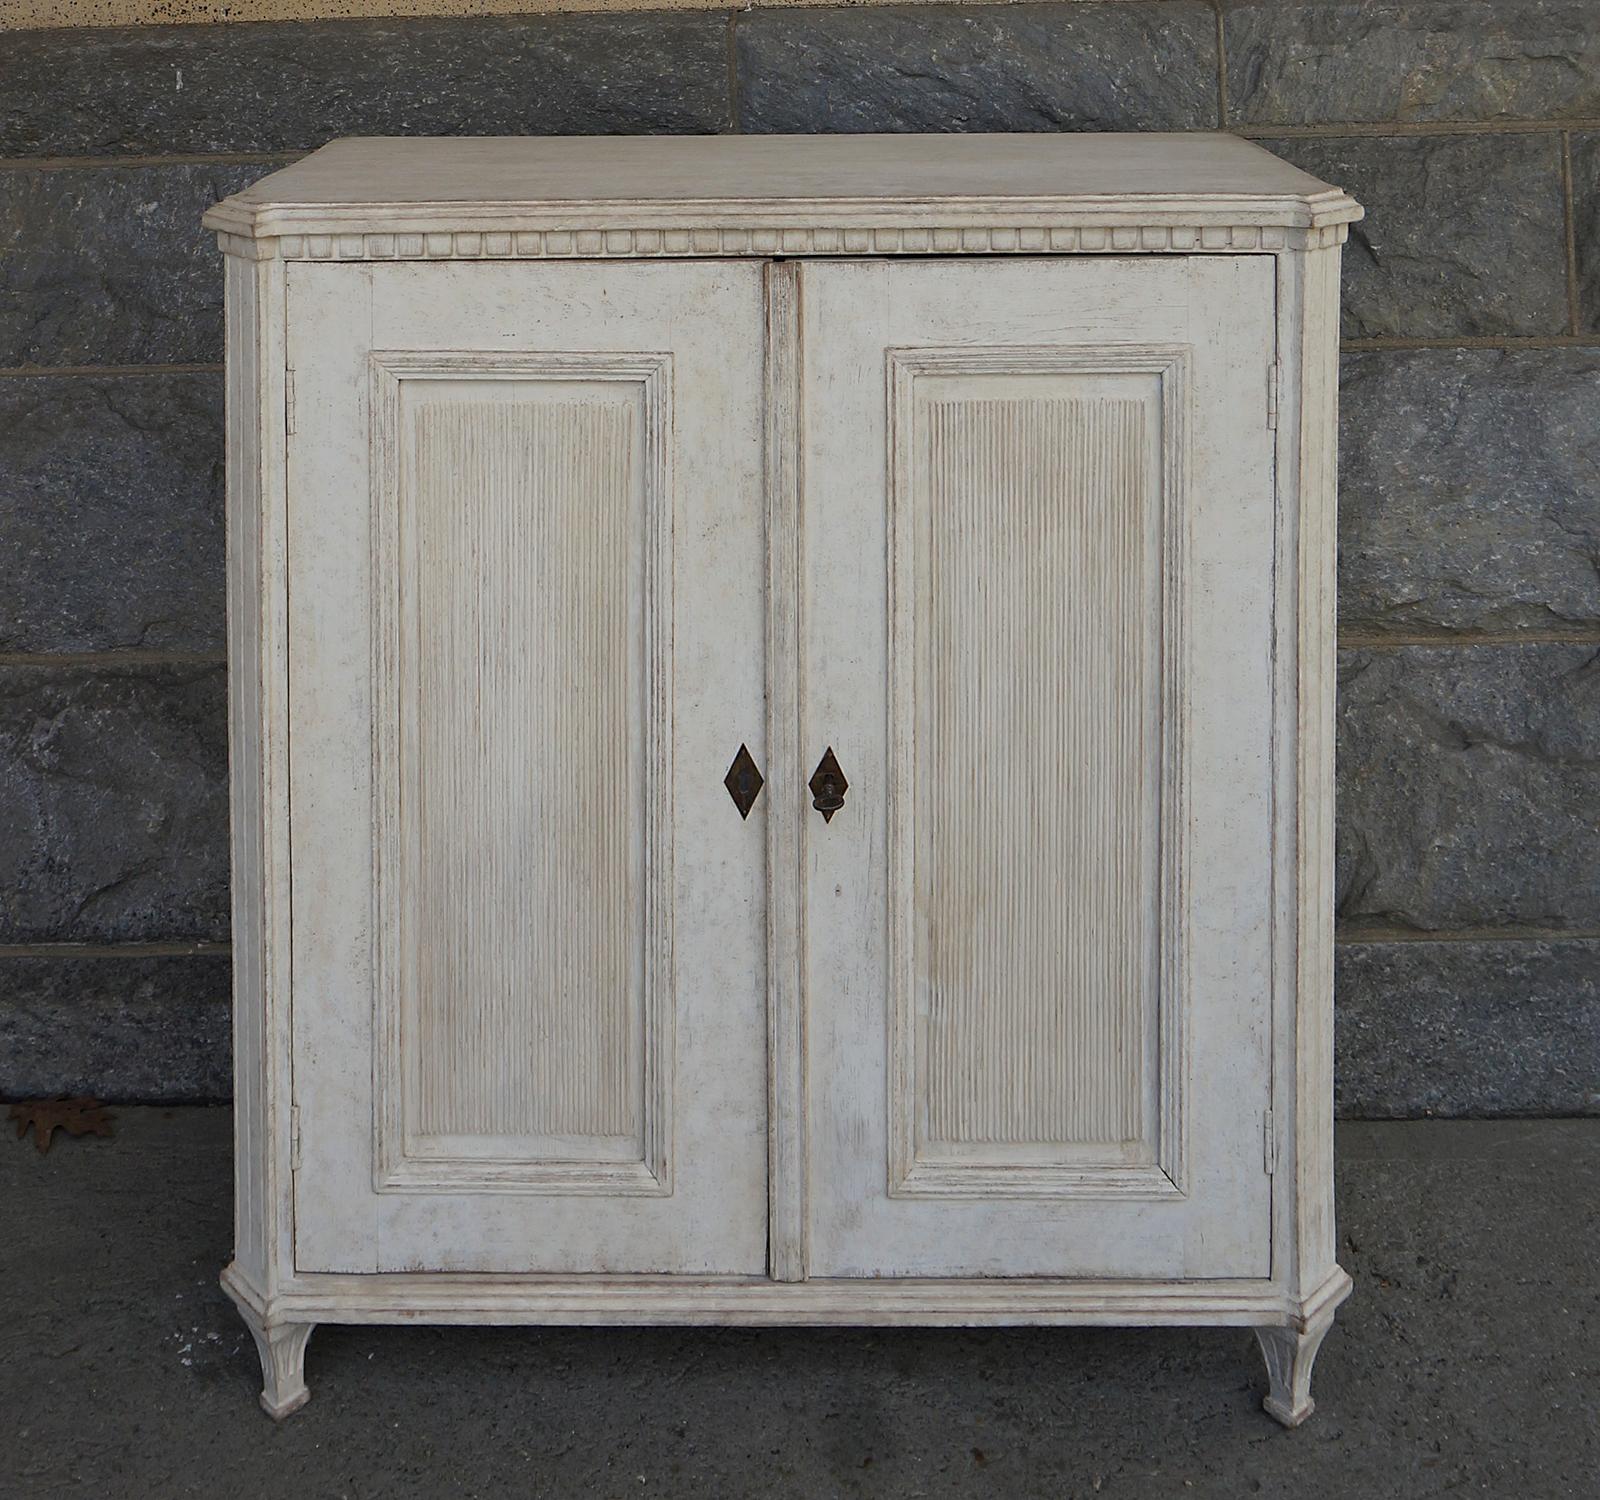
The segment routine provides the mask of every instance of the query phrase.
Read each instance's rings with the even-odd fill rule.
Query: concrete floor
[[[820,1331],[319,1329],[308,1350],[311,1405],[278,1427],[259,1411],[256,1354],[215,1280],[230,1247],[228,1124],[224,1110],[119,1110],[115,1140],[60,1138],[49,1156],[0,1136],[0,1497],[314,1499],[323,1497],[898,1496],[1094,1497],[1427,1497],[1471,1493],[1530,1500],[1600,1493],[1600,1121],[1345,1125],[1340,1138],[1341,1245],[1357,1289],[1323,1348],[1315,1383],[1319,1411],[1302,1430],[1285,1433],[1259,1411],[1263,1372],[1245,1331]]]

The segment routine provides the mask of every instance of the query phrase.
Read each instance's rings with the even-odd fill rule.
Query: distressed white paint
[[[582,388],[569,394],[536,379],[501,401],[422,398],[402,431],[415,468],[414,495],[395,508],[415,518],[399,577],[402,658],[394,691],[402,749],[396,815],[411,843],[398,860],[397,885],[416,872],[396,927],[398,980],[415,979],[400,1048],[405,1061],[403,1130],[409,1138],[529,1139],[544,1157],[582,1156],[613,1142],[636,1157],[642,1124],[645,808],[665,791],[645,792],[642,725],[656,728],[645,688],[642,631],[630,628],[635,601],[660,614],[638,561],[657,493],[640,504],[639,390],[618,401]]]
[[[1159,513],[1150,513],[1149,401],[1046,378],[1035,392],[983,378],[964,383],[952,372],[941,392],[913,396],[915,480],[904,517],[916,562],[896,590],[912,602],[913,639],[891,637],[889,650],[914,661],[906,806],[913,832],[908,891],[913,916],[901,973],[916,1043],[904,1103],[915,1116],[914,1164],[945,1158],[959,1182],[966,1164],[1151,1162],[1156,1131],[1146,1095],[1145,1039],[1154,997],[1147,930],[1156,914],[1156,869],[1145,825],[1155,825],[1162,734],[1149,648],[1160,638],[1147,553],[1160,539]]]
[[[800,435],[802,418],[799,330],[800,264],[786,261],[767,265],[766,480],[767,605],[765,633],[768,785],[763,811],[767,829],[766,887],[768,944],[769,1275],[777,1281],[801,1281],[806,1276],[807,1208],[805,1198],[807,1134],[806,1120],[802,868],[805,799],[797,793],[808,775],[800,724]],[[787,795],[775,795],[771,786],[787,789]]]
[[[673,1040],[670,677],[672,673],[671,362],[669,355],[377,353],[370,360],[375,421],[376,836],[373,873],[385,943],[378,946],[378,1189],[553,1188],[669,1193]]]
[[[1182,1192],[1185,1012],[1160,996],[1181,994],[1180,946],[1162,939],[1179,886],[1182,739],[1180,702],[1190,362],[1188,345],[1109,345],[889,349],[889,692],[893,766],[888,815],[896,878],[888,906],[891,1196],[1062,1196],[1085,1191],[1170,1197]],[[976,414],[977,432],[951,427]]]
[[[440,1276],[430,1273],[361,1276],[299,1275],[271,1305],[282,1323],[413,1323],[419,1321],[474,1324],[777,1326],[798,1324],[973,1326],[977,1325],[1146,1326],[1201,1324],[1299,1329],[1302,1323],[1329,1314],[1349,1293],[1349,1280],[1337,1267],[1304,1299],[1289,1299],[1279,1283],[1266,1279],[1185,1281],[1091,1278],[878,1279],[782,1281],[742,1278],[562,1276]],[[231,1265],[223,1274],[223,1285],[248,1318],[258,1318],[262,1306],[250,1283]]]
[[[814,755],[831,743],[854,789],[833,822],[808,821],[806,906],[812,1274],[830,1276],[1038,1275],[1263,1276],[1270,1274],[1270,1188],[1260,1141],[1270,1100],[1272,441],[1265,400],[1274,344],[1271,262],[1252,256],[1181,260],[870,263],[805,268],[804,706],[801,714]],[[1142,836],[1153,850],[1166,830],[1174,846],[1164,861],[1055,870],[1023,850],[1012,888],[1043,887],[1058,909],[1048,920],[1055,936],[1132,905],[1157,1003],[1148,1035],[1149,1113],[1174,1150],[1168,1163],[1086,1157],[1084,1141],[1054,1140],[1054,1159],[919,1168],[911,1135],[928,1124],[909,1058],[933,997],[916,966],[916,938],[935,898],[976,913],[996,894],[993,874],[919,864],[920,722],[911,677],[934,598],[913,583],[919,503],[914,479],[886,497],[886,476],[917,470],[915,420],[888,425],[886,350],[910,360],[918,348],[965,349],[989,371],[959,376],[963,390],[1057,395],[1144,391],[1153,413],[1158,369],[1185,365],[1186,415],[1152,438],[1145,465],[1164,493],[1144,543],[1186,563],[1164,567],[1120,629],[1164,640],[1159,690],[1152,662],[1142,684],[1162,704],[1159,795],[1138,799]],[[1072,974],[1070,953],[1039,949],[1031,1000],[1067,1029],[1102,1000]],[[1039,737],[1025,710],[1002,700],[973,706],[997,746]],[[1007,789],[1034,802],[1071,794],[1054,745],[1035,746],[1045,784]],[[1053,374],[1093,351],[1134,366],[1127,373]],[[1057,475],[1045,504],[1071,503],[1071,476]],[[1061,658],[1032,670],[1082,674],[1092,665]],[[1023,579],[1010,571],[991,580],[1014,601]],[[1065,595],[1079,586],[1065,558],[1054,584]],[[904,1164],[906,1193],[884,1162]]]
[[[295,1268],[306,1271],[489,1271],[761,1274],[766,1264],[764,913],[760,824],[740,822],[719,779],[741,740],[760,758],[761,572],[760,270],[754,265],[573,266],[527,281],[518,267],[297,267],[289,274],[289,348],[298,408],[289,450],[291,762],[294,883],[294,1090],[302,1137],[295,1186]],[[611,435],[626,451],[591,451],[592,479],[526,472],[520,488],[498,470],[515,458],[487,447],[569,408],[612,411]],[[425,1086],[446,1045],[491,1099],[452,1131],[431,1130]],[[446,408],[482,424],[491,408],[519,427],[482,427],[472,456],[433,466],[412,419]],[[566,530],[567,561],[503,537],[474,544],[474,528],[502,525],[517,497]],[[624,1070],[622,1128],[565,1111],[599,1066]],[[465,568],[478,582],[473,598],[425,603]],[[586,584],[528,575],[581,560],[595,574]],[[483,707],[451,671],[496,685]],[[585,850],[603,822],[615,829],[607,850]],[[610,1024],[615,1058],[584,1026]],[[445,679],[419,679],[443,651]]]
[[[1349,1281],[1333,1260],[1331,1152],[1331,659],[1337,250],[1356,205],[1255,147],[1223,136],[339,142],[208,214],[228,253],[230,629],[236,952],[238,1247],[223,1282],[258,1339],[275,1416],[302,1402],[305,1338],[317,1321],[1014,1323],[1236,1323],[1260,1330],[1278,1419],[1304,1419],[1311,1360]],[[852,783],[843,811],[825,826],[802,783],[830,743]],[[747,824],[720,784],[741,741],[768,778]],[[1032,771],[1028,819],[1006,793]]]
[[[1359,210],[1349,197],[1237,136],[1194,132],[1138,135],[751,136],[566,138],[358,139],[336,142],[222,203],[206,219],[239,253],[301,259],[565,258],[686,256],[1271,251],[1339,242]]]

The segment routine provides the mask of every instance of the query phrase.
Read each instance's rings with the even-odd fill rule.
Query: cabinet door
[[[722,781],[742,741],[762,763],[761,288],[756,264],[431,264],[293,265],[288,294],[294,397],[289,472],[293,1069],[300,1146],[294,1179],[296,1268],[303,1271],[762,1272],[766,1254],[762,818],[742,820]]]
[[[804,865],[811,1275],[1259,1277],[1270,1273],[1270,1184],[1262,1145],[1270,1082],[1273,464],[1267,393],[1275,346],[1271,256],[813,264],[802,272],[802,742],[811,765],[831,746],[849,790],[831,822],[807,811]]]

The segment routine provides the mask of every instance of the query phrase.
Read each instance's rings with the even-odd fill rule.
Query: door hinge
[[[1269,367],[1267,381],[1267,425],[1269,430],[1276,430],[1278,426],[1280,375],[1281,367],[1275,360]]]
[[[1275,1174],[1276,1158],[1276,1145],[1273,1109],[1264,1110],[1263,1123],[1263,1148],[1264,1170],[1269,1175]]]
[[[290,1108],[290,1172],[299,1170],[301,1163],[301,1130],[300,1109],[297,1105]]]
[[[285,411],[286,433],[293,434],[296,430],[296,406],[295,373],[293,367],[287,367],[285,373]]]

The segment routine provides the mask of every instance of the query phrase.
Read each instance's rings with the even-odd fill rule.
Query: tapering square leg
[[[262,1408],[276,1420],[281,1420],[302,1407],[310,1397],[304,1378],[304,1356],[306,1347],[315,1325],[311,1323],[277,1323],[265,1327],[249,1309],[241,1306],[240,1312],[256,1343],[263,1371],[263,1387],[260,1397]]]
[[[1287,1428],[1297,1427],[1311,1415],[1315,1406],[1310,1390],[1313,1365],[1322,1342],[1333,1322],[1333,1308],[1329,1309],[1302,1331],[1289,1327],[1258,1327],[1254,1330],[1265,1360],[1269,1382],[1269,1391],[1263,1402],[1264,1409]]]

